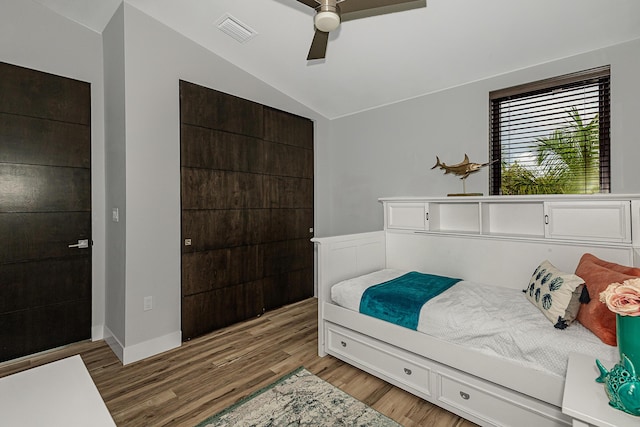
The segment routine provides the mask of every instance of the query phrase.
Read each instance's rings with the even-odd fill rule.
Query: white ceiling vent
[[[217,21],[217,25],[220,30],[236,40],[241,43],[243,43],[249,40],[255,36],[257,32],[248,26],[229,14],[225,14]]]

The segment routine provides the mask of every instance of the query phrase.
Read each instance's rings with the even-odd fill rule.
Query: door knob
[[[70,248],[88,248],[89,246],[89,240],[87,239],[79,239],[77,244],[71,244],[67,246]]]

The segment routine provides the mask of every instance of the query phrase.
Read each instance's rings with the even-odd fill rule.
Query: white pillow
[[[577,275],[560,271],[547,260],[546,260],[537,267],[532,276],[528,287],[524,291],[528,300],[532,302],[554,325],[555,328],[564,329],[574,321],[580,308],[580,296],[585,282]]]

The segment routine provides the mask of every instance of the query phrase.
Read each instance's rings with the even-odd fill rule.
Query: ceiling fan
[[[417,8],[422,7],[426,7],[426,0],[296,0],[316,10],[316,14],[314,18],[315,34],[306,60],[320,59],[325,57],[329,33],[337,28],[341,22],[361,18]]]

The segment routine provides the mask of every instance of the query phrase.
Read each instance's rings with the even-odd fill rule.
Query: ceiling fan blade
[[[320,59],[325,58],[329,34],[329,33],[316,30],[308,55],[307,60]]]
[[[391,13],[426,7],[426,0],[345,0],[339,3],[339,7],[341,12],[341,21],[345,21],[367,17]]]
[[[315,9],[321,5],[317,2],[318,1],[313,0],[296,0],[310,7]]]

